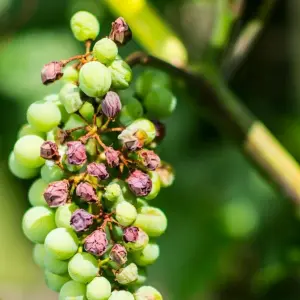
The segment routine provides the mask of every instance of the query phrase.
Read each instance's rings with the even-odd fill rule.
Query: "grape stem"
[[[214,69],[205,68],[201,74],[197,74],[183,68],[179,68],[165,61],[151,55],[141,52],[136,52],[127,57],[127,63],[132,67],[139,65],[156,67],[184,80],[189,87],[201,92],[201,104],[204,104],[214,118],[214,123],[219,125],[221,130],[225,130],[230,135],[256,167],[264,174],[266,178],[274,184],[284,195],[300,204],[300,168],[297,162],[277,140],[272,134],[238,99],[227,86],[224,79]]]

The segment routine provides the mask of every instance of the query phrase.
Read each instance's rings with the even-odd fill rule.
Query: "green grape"
[[[52,103],[56,105],[60,111],[61,115],[61,120],[62,122],[66,122],[69,117],[69,113],[66,110],[64,106],[60,100],[59,95],[57,94],[50,94],[44,98],[44,101]]]
[[[72,65],[70,66],[68,66],[65,68],[63,73],[64,73],[61,79],[66,82],[71,82],[75,83],[78,82],[79,74],[78,70]]]
[[[132,98],[132,100],[128,103],[123,106],[119,115],[119,120],[122,125],[126,126],[130,125],[133,121],[143,116],[143,108],[142,104],[137,100],[138,99]]]
[[[55,274],[60,275],[66,274],[68,271],[68,261],[66,260],[60,260],[58,259],[49,252],[45,251],[44,262],[45,268],[49,271]]]
[[[108,300],[135,300],[133,295],[130,292],[122,290],[120,291],[113,291],[111,296],[110,296]]]
[[[30,202],[32,206],[47,206],[47,204],[44,198],[43,194],[48,185],[47,183],[40,178],[36,180],[35,180],[29,189],[28,195],[29,201]]]
[[[44,101],[39,101],[32,103],[29,107],[27,111],[27,119],[28,123],[38,130],[43,132],[47,132],[54,128],[54,127],[58,126],[61,120],[61,113],[59,109],[54,103],[47,101],[47,102],[43,100]]]
[[[37,206],[30,209],[24,214],[22,222],[22,227],[24,233],[28,239],[35,243],[44,243],[46,237],[49,232],[55,228],[54,214],[52,210],[46,207],[41,206]]]
[[[156,198],[160,191],[161,186],[159,174],[155,171],[149,171],[148,173],[151,179],[152,183],[152,187],[151,191],[148,195],[143,198],[146,200],[151,200],[155,198]]]
[[[13,175],[19,178],[24,179],[29,179],[35,177],[39,173],[39,169],[37,168],[29,168],[19,163],[15,158],[15,156],[13,152],[11,152],[9,156],[8,163],[9,169]]]
[[[35,244],[33,248],[33,259],[36,264],[37,265],[41,268],[44,269],[45,267],[44,259],[45,257],[45,249],[43,244]]]
[[[147,245],[142,251],[133,253],[134,262],[139,266],[145,266],[153,264],[158,258],[159,256],[160,251],[159,250],[159,246],[156,244],[151,242],[147,244]]]
[[[127,89],[132,80],[132,71],[130,67],[125,61],[121,60],[115,60],[110,64],[109,69],[111,73],[111,78],[112,82],[111,84],[114,89]]]
[[[38,130],[29,124],[24,124],[20,129],[17,136],[18,138],[18,139],[24,136],[29,135],[36,135],[44,139],[46,138],[46,134],[43,132],[38,131]]]
[[[120,225],[124,226],[128,226],[132,224],[135,220],[137,216],[137,212],[135,207],[133,205],[126,201],[122,201],[116,205],[116,218]]]
[[[138,269],[136,265],[137,264],[132,263],[122,269],[119,270],[116,274],[116,281],[121,284],[123,285],[127,285],[134,282],[138,279]]]
[[[72,214],[78,207],[75,203],[69,203],[62,206],[58,207],[55,213],[55,220],[57,227],[67,228],[72,229],[71,224],[70,226],[70,221]]]
[[[82,91],[87,95],[91,97],[102,97],[107,93],[110,88],[112,80],[111,74],[108,68],[101,63],[96,61],[85,63],[80,70],[79,75],[79,86]]]
[[[92,123],[94,114],[95,113],[94,106],[89,102],[85,102],[79,110],[79,112],[85,119],[86,120],[90,123]]]
[[[148,144],[152,142],[156,136],[156,131],[155,126],[152,122],[147,119],[143,118],[141,118],[136,120],[127,127],[127,130],[131,131],[142,130],[147,134],[147,138],[145,142],[145,144]]]
[[[93,54],[96,59],[100,62],[107,65],[114,61],[118,53],[118,48],[117,46],[111,39],[107,38],[102,38],[101,40],[97,41],[93,48]]]
[[[44,274],[45,276],[45,280],[47,287],[53,291],[58,292],[61,290],[62,286],[70,280],[70,278],[68,274],[60,275],[54,274],[47,270],[46,269]]]
[[[66,83],[62,88],[59,93],[59,98],[65,109],[69,114],[73,113],[77,111],[78,111],[83,104],[83,102],[80,95],[80,91],[77,85],[73,83]]]
[[[118,183],[110,182],[112,183],[108,184],[105,190],[105,192],[103,196],[108,200],[114,202],[118,201],[123,198],[122,195],[122,191],[120,185]]]
[[[28,136],[24,136],[17,141],[14,147],[14,156],[17,162],[21,165],[25,166],[29,168],[37,168],[43,165],[45,161],[44,159],[40,157],[40,148],[44,141],[43,139],[37,136],[33,135],[26,135]]]
[[[152,88],[159,87],[170,88],[171,84],[171,80],[169,76],[165,73],[161,71],[152,69],[149,69],[145,71],[137,78],[135,87],[136,89],[136,93],[140,98],[144,99],[152,89]]]
[[[64,171],[57,165],[53,164],[48,164],[47,161],[43,167],[42,165],[41,172],[41,177],[44,182],[49,183],[63,179],[65,175]]]
[[[86,124],[82,118],[79,115],[75,114],[71,114],[63,129],[66,130],[67,130],[78,127],[86,126]],[[74,140],[78,140],[77,139],[85,134],[85,130],[77,130],[73,132],[72,132],[71,136]]]
[[[165,215],[160,209],[148,206],[146,206],[139,209],[137,217],[134,226],[136,226],[140,228],[146,232],[150,237],[157,237],[163,234],[165,231],[167,227],[167,219]]]
[[[142,287],[141,287],[135,292],[134,297],[135,300],[149,300],[147,299],[156,300],[163,300],[163,298],[161,294],[154,288],[150,286],[144,286]]]
[[[80,41],[95,40],[100,31],[100,25],[96,17],[92,14],[88,12],[84,11],[79,11],[72,16],[70,24],[71,24],[71,29],[76,39]]]
[[[110,297],[111,293],[111,285],[109,281],[104,277],[95,277],[87,286],[87,294],[86,292],[87,298],[89,300],[106,300]]]
[[[58,259],[62,260],[66,260],[72,257],[77,251],[79,242],[77,237],[75,233],[70,229],[64,228],[57,228],[53,230],[46,236],[45,243],[45,247],[46,251],[51,253],[52,254]]]
[[[167,89],[163,87],[157,87],[155,88],[154,88],[149,92],[144,100],[144,105],[150,118],[157,119],[161,119],[169,117],[173,112],[176,108],[177,100],[170,90]]]
[[[97,276],[99,270],[98,263],[97,259],[92,255],[88,253],[82,252],[84,253],[77,253],[70,261],[68,265],[68,270],[69,274],[73,280],[74,280],[81,283],[88,283]]]
[[[86,287],[85,285],[75,281],[71,280],[64,284],[61,289],[59,295],[59,300],[87,300],[86,295]]]

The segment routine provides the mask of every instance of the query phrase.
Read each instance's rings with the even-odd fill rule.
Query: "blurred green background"
[[[210,122],[205,110],[195,105],[196,95],[179,81],[173,81],[179,104],[175,113],[167,122],[167,137],[160,147],[160,156],[173,164],[176,171],[176,181],[172,187],[163,191],[153,204],[162,208],[167,214],[169,221],[168,232],[159,240],[161,247],[161,256],[157,263],[149,269],[149,282],[157,287],[164,295],[166,300],[204,300],[278,299],[293,300],[300,299],[300,222],[297,209],[276,191],[272,190],[267,183],[219,128]],[[7,157],[14,143],[18,129],[26,120],[26,110],[29,104],[59,89],[59,84],[43,87],[40,81],[40,69],[46,62],[67,58],[82,51],[83,47],[73,38],[69,28],[69,19],[74,12],[83,9],[92,12],[100,19],[102,36],[108,35],[111,22],[115,19],[116,5],[120,0],[0,0],[0,168],[0,300],[17,300],[56,299],[56,295],[46,288],[42,275],[32,261],[31,252],[32,247],[21,232],[21,217],[29,204],[26,198],[29,182],[18,180],[8,172]],[[279,1],[262,36],[246,61],[230,83],[233,90],[242,100],[274,133],[296,159],[300,161],[300,33],[300,0]],[[148,16],[149,5],[179,37],[188,51],[190,64],[196,68],[206,55],[207,45],[216,16],[216,0],[122,0],[126,4],[129,23],[135,24],[137,38],[120,52],[123,57],[135,50],[142,49],[141,44],[155,54],[160,19],[151,19],[153,31],[141,36],[140,20]],[[245,12],[236,30],[255,15],[261,1],[248,0]],[[176,56],[183,53],[181,48],[171,43],[169,52],[176,63]],[[137,67],[135,75],[143,69]],[[141,8],[137,16],[136,7]]]

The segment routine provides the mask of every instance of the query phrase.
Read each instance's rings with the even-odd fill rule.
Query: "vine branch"
[[[269,181],[273,182],[283,193],[298,204],[300,204],[300,167],[293,157],[289,154],[263,124],[244,106],[237,99],[217,73],[213,70],[206,69],[202,74],[196,74],[182,68],[179,68],[160,59],[142,52],[135,52],[127,58],[128,64],[133,67],[137,65],[147,65],[161,69],[173,75],[185,80],[186,84],[190,87],[201,92],[201,101],[209,110],[217,123],[222,127],[219,128],[226,130],[259,170],[263,172]]]

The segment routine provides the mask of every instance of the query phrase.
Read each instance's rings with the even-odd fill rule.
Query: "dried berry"
[[[58,160],[60,157],[58,150],[58,145],[57,147],[56,143],[50,141],[46,141],[41,145],[40,152],[40,156],[45,159],[54,160]]]
[[[160,164],[160,159],[159,157],[154,151],[150,150],[142,150],[138,152],[141,163],[142,161],[143,166],[152,171],[156,170]]]
[[[126,249],[130,252],[134,252],[143,250],[145,248],[149,241],[149,236],[141,229],[137,227],[133,226],[126,228],[123,233],[123,238],[125,245]]]
[[[126,129],[122,131],[122,132],[118,137],[118,139],[120,139],[125,147],[130,151],[134,151],[142,148],[144,144],[145,140],[147,136],[145,132],[142,130],[130,130]]]
[[[66,152],[68,163],[74,165],[83,165],[87,160],[86,150],[84,145],[81,142],[77,141],[71,141],[73,142],[68,142],[67,145],[68,148]]]
[[[53,61],[45,65],[44,66],[41,72],[41,77],[43,84],[47,85],[48,84],[53,82],[59,79],[63,76],[63,74],[62,70],[63,66],[62,62],[57,61]]]
[[[115,20],[112,24],[112,28],[110,33],[109,38],[113,40],[118,46],[124,45],[131,40],[132,36],[131,30],[130,29],[124,18],[120,17],[119,18]]]
[[[84,247],[86,251],[93,254],[93,255],[100,256],[104,254],[107,249],[108,243],[107,237],[105,232],[101,230],[96,230],[90,234],[85,240]]]
[[[70,223],[74,230],[78,232],[81,231],[86,231],[93,223],[93,215],[92,215],[83,209],[77,209],[72,215],[70,221]]]
[[[104,180],[108,178],[109,177],[109,173],[107,171],[106,166],[102,163],[91,162],[87,167],[87,173],[92,176],[96,177],[100,180]]]
[[[111,251],[109,255],[110,259],[115,262],[120,266],[126,263],[127,261],[127,252],[125,247],[119,244],[115,244],[111,250]]]
[[[120,162],[120,161],[119,157],[120,153],[119,151],[115,150],[111,147],[108,147],[105,151],[106,160],[108,165],[112,168],[119,166]]]
[[[157,120],[152,120],[153,123],[155,127],[156,133],[155,141],[159,142],[163,140],[166,134],[166,128],[165,124],[164,124],[161,122]]]
[[[139,228],[137,227],[131,226],[133,227],[129,227],[124,230],[124,233],[123,238],[125,242],[136,242],[138,238],[139,234]]]
[[[111,118],[115,118],[117,114],[121,111],[122,107],[122,105],[118,94],[114,92],[111,91],[106,94],[104,99],[102,102],[102,111],[107,117]]]
[[[62,181],[58,181],[50,183],[46,189],[44,193],[44,197],[49,207],[57,207],[66,204],[68,198],[69,190],[69,184],[68,180],[60,180]]]
[[[152,186],[152,182],[149,175],[139,170],[135,170],[135,171],[131,173],[127,180],[126,180],[132,192],[137,196],[146,196],[151,192]]]
[[[90,184],[86,182],[83,182],[79,184],[76,189],[76,195],[83,200],[87,202],[97,202],[98,200],[95,189]]]

